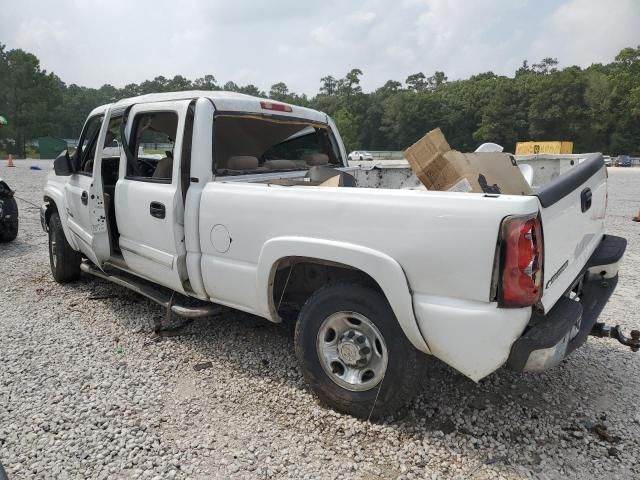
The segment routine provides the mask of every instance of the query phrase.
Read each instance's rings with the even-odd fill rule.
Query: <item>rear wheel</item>
[[[50,217],[48,225],[49,232],[49,250],[50,264],[53,277],[59,283],[66,283],[78,279],[80,275],[80,271],[81,255],[71,247],[66,238],[64,232],[58,212],[53,212]]]
[[[422,354],[415,349],[406,338],[389,304],[381,293],[359,284],[336,283],[325,286],[313,294],[302,308],[296,328],[295,341],[296,353],[304,375],[315,394],[326,404],[339,411],[363,418],[392,415],[413,398],[419,386],[423,362]]]
[[[19,223],[17,202],[13,196],[0,198],[0,242],[8,242],[14,240],[17,236]]]

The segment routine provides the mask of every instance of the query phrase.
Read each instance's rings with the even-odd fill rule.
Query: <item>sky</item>
[[[170,77],[179,74],[191,79],[212,73],[221,85],[230,80],[242,85],[251,83],[268,92],[270,86],[283,80],[294,93],[317,94],[321,76],[343,77],[352,67],[363,70],[362,85],[365,92],[376,89],[391,79],[403,82],[411,73],[443,71],[452,80],[488,71],[511,76],[526,58],[532,64],[545,57],[557,57],[561,66],[609,63],[622,48],[640,46],[640,0],[324,0],[316,3],[299,0],[3,0],[0,9],[0,41],[10,49],[19,47],[38,56],[44,69],[55,72],[65,83],[96,87],[106,83],[119,87],[160,76]]]

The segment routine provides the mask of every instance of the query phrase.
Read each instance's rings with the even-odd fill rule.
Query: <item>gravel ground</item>
[[[178,478],[405,479],[640,478],[640,443],[639,356],[613,341],[591,339],[558,368],[543,374],[517,374],[502,370],[475,384],[435,360],[424,382],[424,390],[401,420],[369,423],[336,413],[319,405],[304,383],[294,357],[291,329],[240,313],[228,312],[213,320],[190,324],[181,335],[152,342],[152,322],[164,314],[159,307],[121,288],[89,277],[64,287],[53,282],[49,271],[46,236],[40,228],[38,210],[19,200],[21,228],[17,240],[0,248],[0,458],[11,478]],[[640,328],[640,225],[629,220],[640,208],[640,169],[610,169],[609,232],[627,237],[629,244],[618,287],[601,319],[630,328]],[[39,205],[49,162],[19,161],[13,170],[0,162],[0,175],[25,199]],[[28,170],[38,162],[46,171]]]

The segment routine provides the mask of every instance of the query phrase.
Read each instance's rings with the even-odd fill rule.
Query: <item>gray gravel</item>
[[[17,241],[0,247],[0,458],[11,478],[180,478],[403,479],[640,478],[640,401],[639,356],[610,341],[592,339],[558,368],[547,373],[521,375],[502,370],[475,384],[435,360],[424,382],[424,390],[402,419],[370,424],[320,407],[305,385],[296,363],[292,346],[292,330],[240,313],[228,312],[208,322],[192,323],[178,336],[151,341],[152,322],[164,314],[159,307],[119,287],[89,277],[64,287],[55,284],[50,277],[45,234],[40,230],[38,210],[19,199],[21,227]],[[640,208],[640,169],[610,169],[609,232],[627,237],[629,244],[618,288],[603,314],[604,321],[640,328],[640,224],[629,220]],[[0,160],[0,173],[21,197],[37,204],[50,162],[21,161],[11,170]],[[45,171],[29,171],[32,164],[41,164]]]

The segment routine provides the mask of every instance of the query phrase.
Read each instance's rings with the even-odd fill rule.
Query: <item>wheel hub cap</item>
[[[338,354],[341,360],[346,364],[352,366],[360,365],[362,366],[367,364],[371,357],[371,352],[370,343],[366,336],[363,335],[354,330],[350,330],[345,334],[343,335],[338,343]]]
[[[381,381],[384,376],[388,360],[386,345],[380,332],[373,322],[363,315],[355,312],[337,312],[324,320],[318,333],[317,346],[318,355],[323,369],[334,382],[345,389],[353,391],[364,391],[374,387]]]

